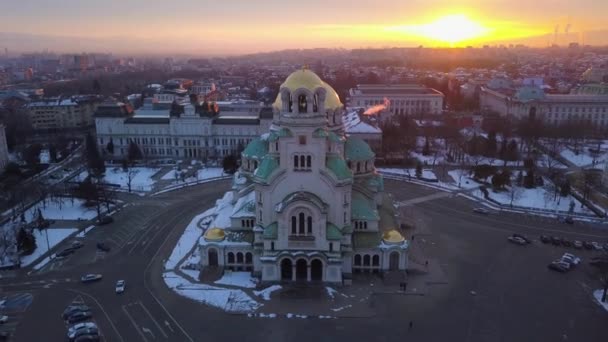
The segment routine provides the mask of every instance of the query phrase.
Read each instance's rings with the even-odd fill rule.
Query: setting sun
[[[452,44],[477,38],[487,33],[488,29],[476,22],[463,15],[449,15],[440,18],[435,21],[425,25],[420,26],[421,34],[430,39],[446,42]]]

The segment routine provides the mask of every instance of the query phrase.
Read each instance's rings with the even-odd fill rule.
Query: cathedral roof
[[[363,161],[373,159],[375,155],[367,143],[361,139],[356,137],[351,136],[346,140],[345,147],[345,154],[347,160],[358,161]]]
[[[267,239],[276,239],[278,235],[277,232],[278,226],[277,222],[274,222],[264,228],[263,237]]]
[[[273,171],[279,167],[278,161],[273,157],[269,155],[267,155],[262,158],[262,161],[257,169],[256,169],[254,174],[255,176],[265,180],[271,175]]]
[[[294,91],[300,88],[304,88],[313,92],[320,87],[326,89],[325,109],[336,109],[342,107],[339,97],[335,90],[321,79],[320,77],[313,72],[307,69],[302,69],[296,71],[289,75],[283,83],[280,88],[287,88],[291,91]],[[282,100],[279,93],[273,105],[276,108],[281,108]]]
[[[242,153],[243,156],[247,158],[261,159],[263,157],[268,153],[268,147],[267,143],[260,138],[255,138],[249,143]]]
[[[397,244],[401,243],[406,240],[405,239],[397,230],[393,229],[384,232],[382,238],[385,243],[392,244]]]
[[[335,175],[338,180],[344,180],[352,178],[352,173],[343,159],[337,156],[327,156],[326,167]]]
[[[212,242],[219,242],[224,240],[225,238],[225,234],[223,229],[219,228],[211,228],[206,231],[204,235],[204,239],[207,241]]]
[[[379,216],[374,204],[372,200],[368,199],[363,195],[357,192],[353,192],[352,199],[352,211],[351,216],[353,220],[378,220]]]

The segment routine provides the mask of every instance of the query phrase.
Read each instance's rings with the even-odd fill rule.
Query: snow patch
[[[255,288],[257,284],[256,278],[252,278],[250,272],[235,272],[225,271],[221,279],[214,282],[214,284],[235,286],[245,288]]]
[[[273,285],[265,289],[258,291],[253,291],[254,293],[254,295],[262,297],[264,300],[269,301],[271,296],[272,292],[282,289],[282,286],[278,285]]]

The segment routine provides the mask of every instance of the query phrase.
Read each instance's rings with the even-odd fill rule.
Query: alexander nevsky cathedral
[[[263,283],[282,282],[320,282],[349,285],[355,273],[372,273],[403,272],[407,267],[408,242],[399,231],[399,216],[391,199],[384,191],[383,177],[376,172],[374,164],[375,154],[362,139],[345,136],[342,119],[344,108],[336,92],[313,72],[304,68],[293,73],[285,80],[273,105],[273,122],[268,132],[249,143],[242,153],[240,170],[234,175],[231,191],[224,196],[222,207],[216,209],[219,216],[199,240],[201,268],[217,268],[227,270],[250,271]]]

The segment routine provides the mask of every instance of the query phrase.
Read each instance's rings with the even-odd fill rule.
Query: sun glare
[[[428,39],[433,42],[452,45],[476,39],[488,34],[490,30],[479,23],[462,14],[455,14],[443,16],[429,23],[424,24],[395,27],[391,28],[404,34]]]

